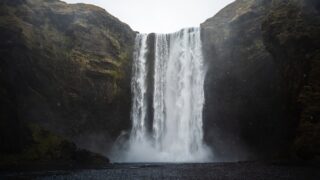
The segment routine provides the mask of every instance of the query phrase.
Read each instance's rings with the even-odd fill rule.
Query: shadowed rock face
[[[49,130],[68,138],[81,147],[106,154],[114,138],[118,136],[121,130],[130,128],[130,108],[131,104],[130,85],[132,47],[134,43],[135,33],[128,26],[109,14],[104,10],[95,6],[82,4],[70,5],[57,0],[28,0],[12,1],[6,0],[0,2],[0,54],[0,87],[1,115],[1,123],[0,127],[2,150],[10,152],[24,148],[27,143],[24,137],[24,124],[36,123]]]
[[[320,2],[312,0],[293,1],[283,1],[275,0],[272,8],[263,23],[263,32],[264,42],[267,48],[272,54],[281,73],[281,88],[285,91],[286,107],[288,112],[288,117],[291,122],[298,125],[294,143],[292,147],[292,151],[295,156],[306,159],[319,159],[320,153],[320,88],[320,6]]]
[[[279,87],[279,82],[280,76],[277,71],[277,67],[270,53],[266,50],[262,39],[261,26],[262,22],[269,10],[270,6],[270,1],[253,0],[238,0],[222,10],[212,18],[201,24],[202,32],[203,49],[208,69],[205,85],[205,91],[206,103],[204,111],[204,117],[205,139],[212,147],[218,160],[237,160],[261,158],[272,156],[276,156],[288,147],[288,144],[292,134],[292,130],[285,116],[286,112],[282,109],[283,101],[282,91]]]
[[[213,148],[217,157],[223,160],[253,159],[267,157],[297,157],[307,159],[319,159],[319,106],[319,44],[320,21],[319,14],[319,2],[314,0],[305,0],[301,1],[293,0],[282,1],[278,0],[271,1],[263,0],[238,0],[222,10],[215,16],[209,19],[201,25],[202,29],[203,48],[208,68],[205,87],[206,103],[204,114],[205,139]]]

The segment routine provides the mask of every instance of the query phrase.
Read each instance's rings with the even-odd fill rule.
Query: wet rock
[[[100,8],[92,5],[80,4],[70,5],[58,0],[27,0],[25,1],[5,1],[0,3],[0,10],[1,14],[0,21],[0,85],[1,121],[0,132],[2,151],[10,151],[14,149],[18,152],[26,148],[30,142],[25,137],[25,126],[29,123],[37,124],[49,131],[75,143],[77,146],[101,153],[107,153],[114,139],[119,135],[121,131],[130,127],[130,118],[131,96],[130,90],[131,58],[135,34],[130,27]]]

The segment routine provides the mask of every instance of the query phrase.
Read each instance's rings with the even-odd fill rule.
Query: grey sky
[[[228,4],[229,4],[235,0],[63,0],[69,3],[77,3],[79,2],[98,5],[110,13],[131,26],[134,30],[145,33],[155,32],[160,33],[166,33],[173,32],[185,27],[189,27],[198,26],[207,19],[211,17]]]

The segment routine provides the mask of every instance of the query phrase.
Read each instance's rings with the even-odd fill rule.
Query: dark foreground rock
[[[59,169],[82,168],[99,167],[104,166],[109,164],[109,159],[101,155],[87,151],[89,150],[79,149],[74,143],[70,142],[59,136],[55,135],[50,132],[45,130],[39,126],[34,124],[29,124],[24,130],[28,132],[25,137],[28,141],[25,147],[22,151],[18,152],[12,152],[8,153],[0,152],[0,171],[26,171],[31,170],[35,171],[44,170],[55,170]]]

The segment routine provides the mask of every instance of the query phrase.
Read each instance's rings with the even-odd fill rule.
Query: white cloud
[[[110,13],[131,26],[134,30],[146,33],[154,32],[163,33],[173,32],[185,27],[189,27],[198,26],[207,19],[211,17],[228,4],[235,0],[63,0],[69,3],[77,3],[79,2],[98,5]]]

